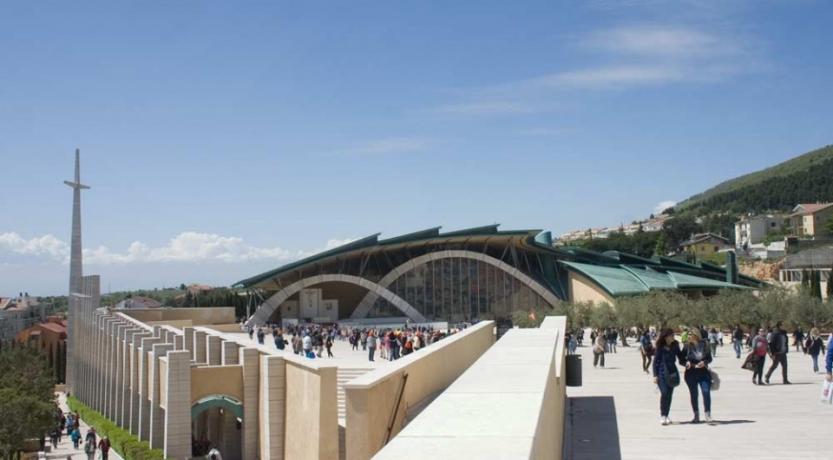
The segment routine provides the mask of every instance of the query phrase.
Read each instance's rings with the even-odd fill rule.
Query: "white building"
[[[769,233],[781,231],[784,220],[783,216],[773,215],[760,215],[758,216],[751,216],[745,217],[735,224],[735,243],[738,248],[747,248],[751,245],[760,243],[764,241]]]

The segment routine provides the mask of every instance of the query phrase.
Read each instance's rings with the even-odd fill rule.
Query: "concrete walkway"
[[[73,446],[70,436],[64,434],[56,450],[48,453],[45,458],[66,460],[70,459],[75,460],[86,460],[87,456],[83,450],[83,440],[90,428],[88,424],[81,420],[80,425],[80,431],[82,435],[82,440],[77,450]],[[61,410],[66,414],[70,410],[66,402],[66,395],[63,393],[56,393]],[[124,460],[111,448],[108,456],[109,460]],[[101,454],[97,450],[95,458],[99,459]],[[47,440],[47,445],[51,445],[48,439]]]
[[[719,348],[712,367],[721,377],[721,389],[712,393],[712,412],[715,422],[711,424],[689,424],[692,417],[688,388],[684,382],[675,389],[670,416],[674,424],[661,427],[659,416],[659,395],[649,375],[642,372],[641,359],[637,346],[618,347],[618,354],[607,353],[605,369],[594,369],[592,352],[588,346],[579,348],[583,363],[583,387],[568,388],[569,404],[566,438],[567,450],[571,459],[713,459],[721,458],[744,459],[833,459],[833,407],[819,402],[823,374],[813,374],[809,357],[792,349],[788,356],[789,378],[794,385],[781,385],[780,367],[772,376],[771,385],[759,387],[751,384],[751,372],[741,369],[741,360],[736,359],[730,344]]]

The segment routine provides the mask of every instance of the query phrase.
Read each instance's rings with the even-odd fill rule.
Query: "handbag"
[[[676,368],[676,366],[670,366],[670,367],[666,364],[665,380],[668,387],[672,388],[676,387],[680,385],[680,377],[679,372]]]
[[[755,369],[755,365],[757,360],[757,356],[753,353],[755,352],[750,352],[747,356],[743,363],[741,367],[746,370],[750,371],[754,371]]]
[[[822,403],[833,404],[833,382],[829,382],[825,379],[822,383],[822,390],[820,399]]]
[[[711,384],[710,389],[712,391],[717,391],[719,390],[721,381],[719,375],[714,371],[710,369],[709,372],[711,380]]]

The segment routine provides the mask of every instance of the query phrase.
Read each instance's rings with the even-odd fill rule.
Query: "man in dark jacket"
[[[772,360],[772,364],[767,372],[765,379],[766,383],[769,384],[771,375],[780,364],[782,369],[783,384],[790,384],[787,375],[787,354],[789,350],[789,344],[787,334],[781,327],[781,323],[778,322],[768,337],[770,356]]]

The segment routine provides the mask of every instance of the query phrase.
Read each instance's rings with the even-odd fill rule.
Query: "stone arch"
[[[222,408],[229,411],[237,417],[241,419],[243,418],[243,403],[234,398],[224,395],[209,395],[199,400],[192,404],[191,411],[192,419],[204,411],[213,408]]]
[[[433,252],[416,257],[398,266],[385,275],[377,284],[386,290],[396,279],[417,267],[433,261],[451,258],[462,258],[484,262],[504,271],[517,279],[536,293],[553,306],[561,301],[553,293],[532,278],[508,264],[494,257],[482,253],[464,250],[445,250]],[[351,316],[352,320],[366,317],[378,297],[374,292],[370,290],[356,308]]]
[[[247,322],[247,324],[257,325],[266,323],[276,308],[293,295],[305,288],[327,282],[341,282],[353,284],[364,288],[375,295],[374,299],[380,296],[392,304],[413,321],[419,323],[426,322],[425,317],[406,301],[385,287],[361,277],[342,274],[321,274],[302,279],[282,289],[273,295],[261,305]]]

